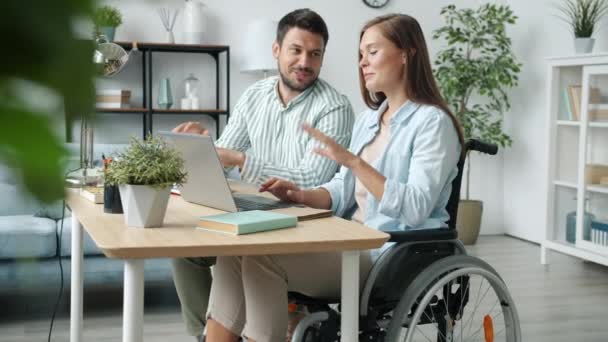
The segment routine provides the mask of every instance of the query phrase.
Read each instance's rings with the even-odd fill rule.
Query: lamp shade
[[[276,21],[259,19],[250,23],[245,35],[244,50],[246,52],[241,69],[242,72],[249,72],[251,73],[272,71],[277,69],[277,63],[272,54],[272,44],[276,37],[276,32],[278,23]]]

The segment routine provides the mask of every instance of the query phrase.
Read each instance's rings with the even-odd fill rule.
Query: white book
[[[130,96],[131,91],[129,90],[115,89],[100,89],[96,91],[96,95],[107,96],[125,96],[129,95]]]
[[[114,109],[121,109],[130,108],[130,103],[112,102],[96,102],[96,106],[97,108]]]

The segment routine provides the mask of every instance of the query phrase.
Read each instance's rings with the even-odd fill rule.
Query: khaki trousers
[[[287,291],[296,291],[309,296],[319,298],[340,298],[341,288],[341,252],[326,253],[265,256],[219,257],[213,271],[213,281],[207,317],[215,320],[236,335],[242,335],[253,339],[257,342],[285,342],[288,316],[287,309],[288,304]],[[360,287],[362,288],[372,265],[372,259],[368,251],[362,251],[360,262]]]
[[[210,267],[215,263],[215,257],[207,257],[203,258],[181,258],[172,260],[174,282],[181,305],[182,316],[186,326],[188,334],[192,336],[198,336],[203,334],[205,323],[205,314],[207,310],[212,279]]]

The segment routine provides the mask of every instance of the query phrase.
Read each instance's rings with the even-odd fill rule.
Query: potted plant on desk
[[[130,227],[161,227],[164,218],[170,194],[170,189],[173,184],[181,185],[187,179],[184,170],[184,161],[179,152],[169,146],[162,138],[149,136],[145,141],[134,138],[124,152],[119,153],[107,169],[104,176],[106,184],[119,186],[120,193],[123,206],[126,225]]]

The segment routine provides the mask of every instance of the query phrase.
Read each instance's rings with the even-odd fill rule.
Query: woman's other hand
[[[289,201],[297,203],[303,203],[304,197],[304,191],[299,188],[298,186],[291,182],[277,178],[272,178],[267,181],[260,186],[259,192],[269,192],[279,199],[283,201]]]

